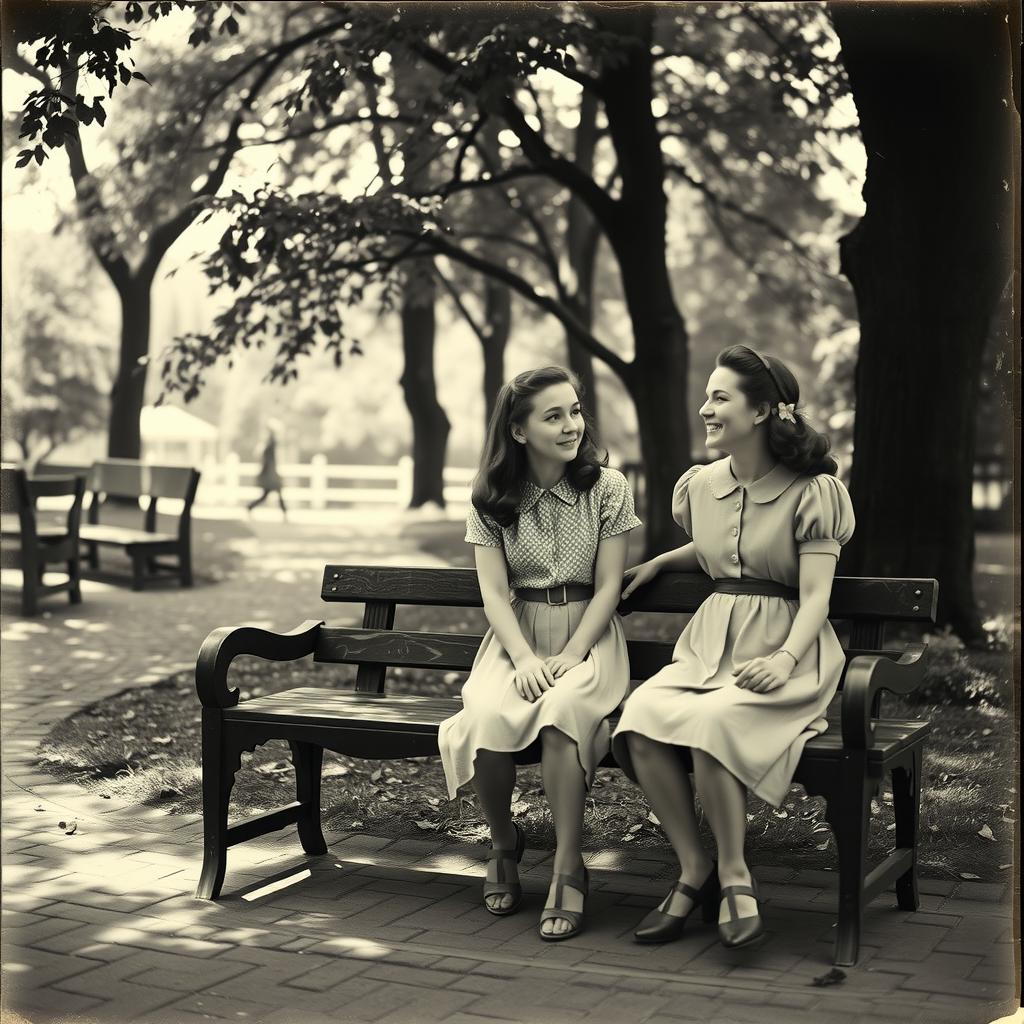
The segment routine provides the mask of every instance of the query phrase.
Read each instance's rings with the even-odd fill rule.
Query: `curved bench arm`
[[[864,749],[872,743],[874,729],[871,716],[875,694],[884,690],[905,695],[915,690],[922,680],[924,673],[923,658],[927,645],[922,643],[908,643],[899,660],[893,660],[883,655],[861,655],[852,659],[848,667],[841,699],[841,722],[843,743],[846,748]]]
[[[240,691],[227,687],[227,674],[231,663],[237,655],[251,655],[274,661],[292,661],[307,656],[314,651],[320,627],[324,624],[323,620],[307,620],[290,632],[278,633],[251,626],[221,627],[209,633],[200,650],[196,667],[196,689],[203,707],[228,708],[237,705]]]

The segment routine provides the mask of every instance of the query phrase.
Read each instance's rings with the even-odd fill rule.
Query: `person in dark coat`
[[[261,458],[261,467],[256,479],[256,483],[261,489],[262,493],[247,506],[249,512],[266,500],[271,493],[276,493],[283,517],[287,518],[287,512],[282,492],[283,481],[277,469],[276,460],[276,438],[273,428],[268,428],[266,440]]]

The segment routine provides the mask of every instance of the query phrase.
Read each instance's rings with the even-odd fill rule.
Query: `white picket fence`
[[[285,483],[283,493],[286,504],[297,508],[322,509],[353,505],[384,505],[405,509],[412,498],[413,459],[403,455],[395,465],[361,465],[329,464],[325,455],[316,453],[308,463],[279,463],[278,470]],[[201,466],[202,478],[195,503],[200,506],[240,506],[256,498],[261,492],[255,481],[261,465],[256,462],[242,462],[236,453],[230,453],[224,461]],[[444,471],[444,494],[448,506],[469,505],[472,478],[477,470],[472,468],[446,467]]]

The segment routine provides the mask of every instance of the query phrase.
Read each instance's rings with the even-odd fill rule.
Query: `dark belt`
[[[594,589],[592,585],[572,584],[564,584],[549,588],[517,588],[513,591],[516,598],[529,602],[544,603],[551,605],[562,605],[575,601],[587,600],[593,597]]]
[[[753,595],[777,597],[789,600],[799,600],[799,590],[773,581],[749,578],[733,579],[726,579],[713,580],[713,592],[740,595]]]

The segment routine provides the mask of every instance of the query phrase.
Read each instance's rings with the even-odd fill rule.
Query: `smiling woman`
[[[486,909],[497,916],[515,912],[523,895],[515,868],[524,851],[524,833],[512,820],[510,810],[517,761],[535,760],[538,749],[557,838],[552,885],[541,921],[541,938],[551,941],[569,938],[580,930],[588,880],[581,853],[584,799],[609,744],[609,716],[625,696],[629,679],[628,657],[621,623],[616,612],[626,554],[626,533],[641,524],[633,512],[632,494],[623,474],[608,468],[582,404],[579,381],[563,367],[551,366],[523,373],[502,388],[495,405],[468,518],[466,540],[473,545],[488,629],[462,692],[464,709],[440,726],[439,742],[450,798],[471,779],[491,830],[493,847],[483,892]]]

